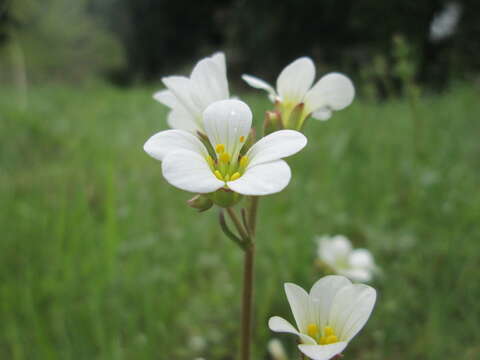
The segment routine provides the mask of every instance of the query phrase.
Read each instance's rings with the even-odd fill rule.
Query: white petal
[[[316,341],[309,336],[301,333],[296,329],[286,320],[278,316],[274,316],[269,319],[268,324],[269,327],[272,331],[279,332],[295,334],[301,338],[302,343],[307,344],[316,344]]]
[[[175,107],[179,104],[174,94],[169,90],[162,90],[155,93],[154,92],[153,98],[157,101],[168,107],[173,109]]]
[[[282,101],[285,101],[297,103],[303,102],[305,95],[312,85],[315,75],[315,67],[311,59],[307,57],[303,57],[296,60],[283,69],[277,80],[277,91]]]
[[[320,259],[329,265],[335,268],[337,263],[347,263],[352,249],[351,244],[348,239],[344,237],[339,235],[340,236],[328,237],[328,236],[319,238],[318,243],[319,246],[318,251],[318,255]]]
[[[340,110],[350,105],[354,98],[355,92],[353,84],[349,78],[342,74],[338,73],[329,73],[321,78],[308,92],[305,97],[305,112],[313,112],[321,108],[327,107],[333,110]]]
[[[308,324],[310,323],[311,319],[309,319],[309,304],[310,302],[308,293],[301,287],[295,284],[291,283],[285,283],[284,287],[285,291],[290,307],[298,328],[301,333],[306,333]]]
[[[372,271],[368,269],[358,268],[348,268],[350,269],[345,269],[338,271],[338,273],[347,277],[353,281],[358,282],[369,282],[372,278]]]
[[[358,267],[372,269],[375,267],[374,260],[372,255],[371,252],[366,249],[357,249],[351,252],[349,261],[351,266],[354,267]]]
[[[211,60],[215,62],[218,67],[226,74],[226,61],[225,54],[222,52],[217,52],[210,57]]]
[[[268,92],[270,96],[269,97],[272,101],[272,97],[274,100],[277,95],[273,87],[269,84],[263,80],[256,77],[250,75],[244,74],[243,76],[242,74],[242,79],[250,85],[251,87],[264,90]]]
[[[327,108],[320,108],[320,109],[313,112],[311,116],[316,119],[321,121],[325,121],[329,119],[332,115],[332,111]]]
[[[185,150],[179,150],[167,154],[164,158],[162,164],[162,170],[164,178],[172,185],[183,190],[196,193],[210,193],[216,191],[226,184],[215,177],[203,156],[196,152]]]
[[[362,284],[356,284],[349,286],[342,287],[336,294],[330,312],[329,323],[335,331],[338,337],[342,340],[348,341],[356,335],[365,324],[370,316],[374,306],[376,298],[376,290],[369,286]]]
[[[343,276],[331,275],[330,276],[326,276],[317,281],[313,286],[310,292],[310,298],[315,300],[317,310],[318,322],[321,329],[328,325],[329,315],[331,311],[332,305],[337,293],[343,288],[346,287],[351,286],[352,282]]]
[[[293,155],[305,147],[307,143],[307,138],[300,132],[292,130],[280,130],[265,136],[253,145],[246,154],[249,159],[249,163],[248,167],[253,167],[260,164],[281,159]]]
[[[171,76],[162,78],[162,81],[165,85],[175,96],[178,101],[187,111],[191,113],[193,117],[197,119],[201,119],[203,109],[196,104],[192,98],[192,83],[189,78],[182,76]]]
[[[347,342],[338,342],[333,344],[325,345],[299,345],[298,347],[301,352],[311,359],[316,360],[328,360],[332,359],[335,355],[339,354],[345,349],[348,344]]]
[[[248,105],[241,101],[237,100],[222,100],[211,104],[205,111],[203,115],[204,126],[207,135],[214,149],[219,144],[224,144],[227,152],[231,155],[240,150],[244,143],[240,143],[240,138],[246,139],[250,131],[252,120],[252,113]]]
[[[337,235],[333,237],[332,236],[330,243],[331,250],[333,253],[334,257],[338,258],[339,257],[345,258],[349,256],[352,250],[352,246],[351,243],[345,236],[341,235]]]
[[[273,194],[281,191],[287,186],[291,178],[291,171],[287,163],[282,160],[266,163],[265,163],[249,168],[246,171],[239,179],[227,183],[228,187],[234,191],[243,195],[258,196]]]
[[[229,98],[228,83],[225,72],[214,60],[207,58],[198,62],[194,68],[190,77],[192,86],[191,91],[192,97],[197,106],[204,109],[214,102],[217,101]]]
[[[183,150],[188,150],[193,151],[207,157],[208,153],[205,147],[198,138],[190,133],[183,130],[165,130],[157,133],[150,137],[144,145],[144,149],[149,155],[158,160],[162,161],[167,154],[174,151]]]
[[[167,122],[170,127],[174,129],[178,129],[188,131],[194,133],[201,130],[197,123],[191,114],[179,107],[171,111],[167,116]]]

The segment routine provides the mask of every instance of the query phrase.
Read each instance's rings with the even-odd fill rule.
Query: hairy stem
[[[249,214],[249,218],[248,222],[249,228],[249,232],[253,238],[255,235],[256,229],[257,209],[258,209],[259,197],[253,196],[249,199],[251,200]]]

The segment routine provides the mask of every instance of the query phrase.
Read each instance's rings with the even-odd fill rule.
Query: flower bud
[[[213,205],[213,201],[204,195],[199,194],[187,201],[187,204],[191,207],[198,210],[200,212],[206,211],[206,210],[210,209]]]
[[[267,135],[273,132],[283,129],[282,118],[281,113],[278,111],[266,111],[265,115],[264,128],[264,135]]]

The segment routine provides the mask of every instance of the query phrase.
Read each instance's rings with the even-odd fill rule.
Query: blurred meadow
[[[49,11],[32,1],[6,2],[2,25],[5,35],[0,50],[0,359],[182,359],[234,360],[238,346],[239,331],[242,254],[219,230],[217,208],[200,214],[185,205],[191,195],[169,186],[161,175],[161,164],[147,156],[141,147],[148,137],[166,127],[167,109],[152,99],[153,92],[163,87],[157,79],[171,73],[188,73],[197,59],[224,48],[215,41],[192,54],[178,52],[179,66],[174,58],[157,69],[139,66],[141,74],[131,71],[128,54],[112,28],[102,27],[82,10],[88,3],[98,16],[122,1],[81,2],[76,13],[69,2],[49,0]],[[348,52],[337,63],[321,62],[319,72],[342,70],[353,77],[358,95],[353,104],[324,123],[310,119],[306,129],[308,148],[288,160],[292,168],[292,181],[284,192],[263,198],[260,204],[257,241],[253,359],[269,359],[265,346],[270,338],[279,337],[296,360],[294,337],[273,334],[266,325],[269,317],[276,314],[292,319],[282,284],[292,281],[308,289],[322,275],[316,264],[316,234],[346,234],[356,246],[370,249],[383,272],[371,283],[380,294],[370,322],[346,350],[345,359],[370,360],[431,359],[450,358],[472,360],[480,358],[480,283],[476,274],[480,261],[480,155],[479,88],[474,58],[463,68],[453,54],[450,70],[462,69],[440,84],[418,75],[422,65],[413,40],[396,32],[389,39],[389,55],[372,57],[363,68],[348,62]],[[227,67],[233,54],[232,92],[252,106],[255,125],[260,131],[265,111],[272,108],[265,94],[248,90],[238,80],[242,71],[254,72],[257,59],[241,62],[251,55],[226,45]],[[274,67],[275,73],[264,72],[269,81],[297,55],[315,55],[314,48],[295,50]],[[167,49],[169,42],[160,37],[158,46]]]

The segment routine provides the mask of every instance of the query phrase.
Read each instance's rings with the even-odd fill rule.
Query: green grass
[[[209,360],[233,360],[239,340],[239,301],[242,259],[240,250],[218,230],[216,208],[200,215],[184,204],[190,195],[168,186],[161,176],[160,165],[142,151],[143,142],[156,131],[165,128],[165,110],[151,99],[151,90],[140,89],[125,91],[103,87],[79,89],[52,86],[30,90],[27,111],[18,109],[13,91],[4,87],[0,92],[0,353],[1,359],[192,359],[200,355]],[[272,314],[292,318],[281,285],[289,280],[308,288],[321,275],[314,265],[316,247],[312,237],[322,234],[346,234],[358,245],[372,250],[384,274],[372,284],[380,291],[373,317],[345,351],[346,359],[366,360],[445,359],[477,359],[479,355],[480,284],[477,273],[480,262],[480,132],[478,92],[470,88],[459,87],[444,95],[422,99],[417,109],[418,122],[415,126],[406,100],[370,105],[359,100],[327,122],[310,122],[307,126],[308,148],[289,160],[294,174],[287,191],[261,200],[256,275],[255,360],[266,358],[265,343],[274,336],[265,325]],[[247,96],[259,124],[269,104],[263,97]],[[279,336],[293,353],[295,343],[294,336]]]

